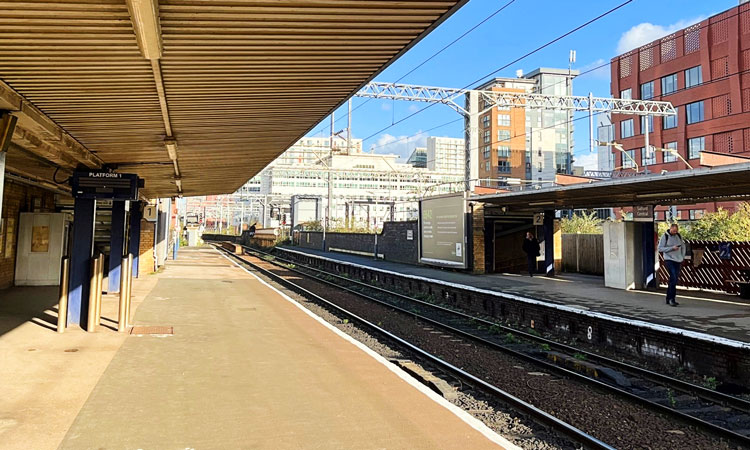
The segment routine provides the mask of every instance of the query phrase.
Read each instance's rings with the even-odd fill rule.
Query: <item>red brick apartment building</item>
[[[658,148],[674,149],[695,168],[700,166],[700,152],[713,152],[750,157],[750,3],[745,3],[612,59],[611,64],[611,92],[613,97],[670,101],[679,112],[676,118],[651,117],[650,144]],[[688,167],[676,154],[657,150],[646,152],[643,133],[647,119],[634,116],[614,114],[612,120],[616,139],[643,171],[646,167],[651,172],[684,170]],[[679,206],[678,218],[685,220],[697,218],[720,207],[731,209],[735,203],[713,204]],[[634,161],[614,148],[614,168],[635,169]],[[658,219],[664,219],[664,208],[660,208]]]

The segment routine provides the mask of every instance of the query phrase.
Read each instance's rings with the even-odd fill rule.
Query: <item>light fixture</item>
[[[539,202],[529,203],[529,206],[541,206],[554,205],[554,201],[545,201],[543,202]]]
[[[162,40],[159,19],[158,0],[127,0],[128,9],[134,29],[138,45],[144,57],[149,60],[157,60],[161,58],[162,54]]]
[[[666,197],[677,197],[683,195],[683,193],[679,191],[674,191],[676,192],[655,193],[643,194],[636,194],[636,198],[645,198]]]
[[[166,139],[164,142],[170,159],[173,160],[177,160],[177,147],[176,140],[172,139]]]

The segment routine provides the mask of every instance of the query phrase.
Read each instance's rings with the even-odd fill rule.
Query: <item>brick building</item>
[[[654,149],[645,149],[646,118],[615,114],[612,121],[616,141],[622,144],[627,155],[613,148],[613,165],[615,169],[636,170],[653,172],[683,170],[689,168],[683,159],[695,168],[700,167],[701,153],[710,152],[746,156],[750,156],[750,4],[743,4],[611,59],[611,93],[613,97],[670,101],[676,108],[678,116],[665,118],[653,117],[648,121],[650,125],[649,143]],[[695,219],[720,207],[732,209],[733,203],[678,206],[678,219]],[[657,219],[665,219],[665,205],[657,209]]]

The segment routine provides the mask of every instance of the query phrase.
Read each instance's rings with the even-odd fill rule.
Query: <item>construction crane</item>
[[[594,151],[595,145],[593,119],[594,114],[601,113],[625,114],[643,116],[668,116],[677,114],[676,110],[670,102],[647,100],[621,99],[594,97],[591,93],[587,96],[567,96],[527,93],[500,92],[485,90],[460,89],[380,82],[370,82],[354,95],[359,97],[380,99],[401,100],[444,104],[463,116],[465,120],[465,155],[466,159],[465,190],[472,190],[471,181],[478,179],[479,166],[478,157],[471,157],[475,149],[473,142],[478,141],[479,116],[496,107],[503,107],[566,111],[587,111],[589,115],[590,152]],[[649,133],[644,133],[647,147]],[[456,100],[464,96],[463,105]]]

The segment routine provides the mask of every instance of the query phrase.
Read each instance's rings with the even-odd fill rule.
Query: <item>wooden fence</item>
[[[730,280],[750,281],[750,242],[729,242],[689,240],[692,251],[692,258],[686,260],[683,264],[678,284],[680,286],[714,290],[735,293],[739,293],[739,285],[728,282]],[[660,265],[659,274],[660,282],[665,285],[668,281],[669,275],[664,264],[663,256],[659,254]],[[725,251],[721,254],[721,245]],[[726,244],[729,244],[728,251]]]
[[[573,272],[600,275],[604,275],[604,261],[603,238],[603,234],[562,234],[562,267],[564,272]]]

